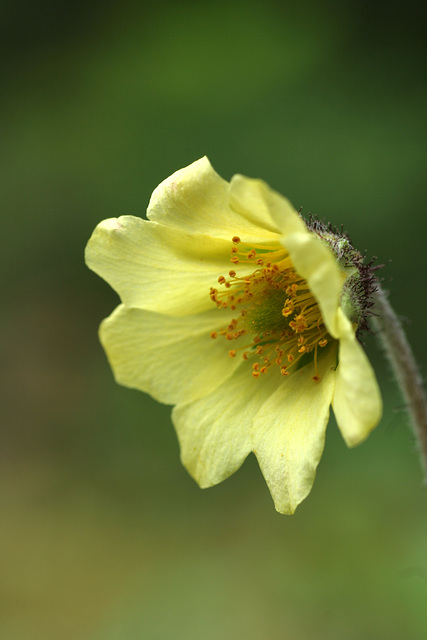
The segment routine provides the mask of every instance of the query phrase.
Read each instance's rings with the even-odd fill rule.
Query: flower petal
[[[275,390],[282,380],[280,373],[276,375],[272,372],[257,379],[253,378],[248,363],[244,362],[234,374],[211,394],[191,404],[181,404],[174,408],[172,417],[180,443],[182,462],[192,476],[203,489],[223,481],[239,468],[252,448],[249,432],[253,416]]]
[[[283,238],[282,243],[289,252],[290,258],[296,270],[307,282],[319,305],[324,321],[329,333],[335,338],[339,338],[339,331],[336,317],[339,304],[340,293],[346,276],[339,268],[335,257],[331,250],[314,235],[306,230],[302,233],[293,233]]]
[[[202,233],[229,240],[235,235],[244,236],[246,241],[256,239],[264,236],[271,237],[271,233],[266,231],[263,227],[263,219],[257,220],[256,210],[249,220],[232,209],[229,204],[229,183],[222,179],[213,169],[208,159],[205,157],[176,172],[160,184],[153,193],[147,211],[147,218],[178,229],[184,229],[188,232]]]
[[[315,477],[316,469],[324,448],[325,432],[329,417],[329,410],[334,388],[336,357],[336,348],[332,344],[319,360],[318,365],[319,382],[314,381],[315,370],[314,363],[309,364],[294,373],[286,379],[255,416],[252,429],[253,448],[274,501],[276,510],[285,514],[292,514],[298,505],[310,492]]]
[[[211,392],[233,373],[240,363],[239,359],[228,357],[226,340],[210,338],[210,332],[218,327],[218,321],[227,323],[229,314],[220,314],[215,310],[201,314],[182,317],[176,317],[159,314],[120,305],[109,317],[102,322],[100,329],[100,338],[118,383],[133,388],[146,392],[159,401],[168,404],[190,402]]]
[[[264,181],[257,179],[250,179],[238,174],[231,179],[230,186],[230,204],[233,210],[248,219],[277,234],[287,234],[306,230],[304,223],[287,199],[272,189]]]
[[[364,440],[378,423],[382,413],[382,400],[374,372],[365,353],[356,338],[351,324],[340,309],[337,316],[340,334],[339,363],[336,374],[336,387],[332,405],[338,425],[345,441],[348,446],[355,446]]]
[[[119,294],[122,300],[126,305],[174,315],[184,315],[212,309],[213,304],[209,296],[210,287],[215,285],[219,276],[230,268],[230,241],[199,234],[187,234],[175,228],[171,228],[131,216],[123,216],[117,219],[106,219],[97,226],[86,248],[86,262],[89,267],[108,282]]]

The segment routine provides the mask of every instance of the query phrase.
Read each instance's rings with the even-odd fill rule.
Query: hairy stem
[[[379,286],[375,296],[373,323],[404,397],[417,441],[426,479],[427,479],[427,401],[423,385],[423,381],[411,349],[398,318],[388,301],[386,295]]]

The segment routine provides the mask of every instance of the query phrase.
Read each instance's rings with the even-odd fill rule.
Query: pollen
[[[300,361],[302,365],[313,355],[316,374],[312,379],[318,382],[317,357],[318,347],[325,348],[331,338],[327,333],[319,307],[307,283],[295,270],[287,251],[279,244],[247,244],[235,235],[231,240],[231,262],[248,271],[243,275],[238,275],[234,269],[229,270],[227,278],[222,275],[218,277],[219,288],[211,287],[210,297],[220,311],[228,310],[236,313],[223,329],[210,333],[212,338],[224,337],[228,342],[235,342],[235,347],[227,351],[233,359],[239,354],[242,359],[252,364],[251,375],[256,378],[269,372],[271,368],[278,368],[282,376],[289,376]]]

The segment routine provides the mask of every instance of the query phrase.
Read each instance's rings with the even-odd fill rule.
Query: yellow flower
[[[363,441],[381,417],[381,400],[375,376],[354,332],[364,319],[352,292],[361,292],[355,267],[345,261],[346,241],[316,224],[308,227],[286,199],[269,188],[264,182],[237,175],[228,183],[218,176],[205,157],[172,175],[155,189],[149,204],[146,220],[131,216],[105,220],[97,226],[86,248],[86,263],[119,293],[122,303],[101,325],[100,337],[118,383],[149,393],[160,402],[176,405],[171,415],[180,441],[182,462],[201,487],[214,486],[235,472],[250,452],[255,453],[278,512],[290,514],[310,492],[324,445],[325,434],[331,404],[341,433],[350,447]]]

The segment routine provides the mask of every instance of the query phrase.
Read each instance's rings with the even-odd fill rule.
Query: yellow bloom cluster
[[[279,513],[292,513],[311,489],[324,445],[326,428],[331,404],[342,435],[350,447],[363,441],[381,417],[381,399],[374,373],[355,335],[358,326],[347,318],[340,304],[348,274],[327,242],[307,226],[288,201],[261,181],[235,175],[229,184],[217,175],[205,157],[172,175],[154,190],[145,219],[129,216],[101,221],[86,247],[86,263],[119,293],[122,303],[101,325],[100,337],[118,383],[149,393],[160,402],[176,405],[171,415],[180,441],[182,462],[201,487],[213,486],[236,471],[250,452],[254,451]]]

